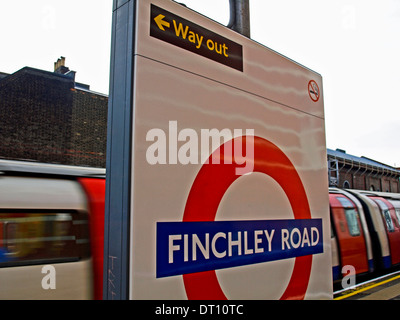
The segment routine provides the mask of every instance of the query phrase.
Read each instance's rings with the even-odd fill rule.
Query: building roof
[[[382,169],[392,171],[396,171],[400,176],[400,171],[399,169],[379,162],[368,158],[363,156],[359,157],[353,155],[347,154],[345,150],[339,149],[334,150],[330,149],[327,149],[327,153],[328,157],[339,159],[342,159],[350,163],[354,163],[356,165],[361,165],[373,167],[378,169]]]
[[[10,74],[2,72],[0,70],[0,80],[8,76]]]

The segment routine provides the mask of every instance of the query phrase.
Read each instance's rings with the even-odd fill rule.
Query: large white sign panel
[[[239,34],[176,3],[164,0],[141,0],[136,3],[132,148],[130,294],[131,299],[326,299],[332,298],[330,235],[322,79],[320,75]]]

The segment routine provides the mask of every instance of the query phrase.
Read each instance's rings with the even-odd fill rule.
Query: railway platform
[[[400,272],[396,272],[383,276],[358,284],[355,286],[346,290],[342,290],[334,292],[334,300],[400,300]]]

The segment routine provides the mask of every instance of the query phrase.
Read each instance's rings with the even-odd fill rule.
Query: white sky
[[[254,0],[250,0],[251,38],[323,75],[327,147],[344,149],[350,154],[358,156],[362,155],[387,164],[400,167],[400,98],[400,0]],[[66,56],[66,66],[77,72],[76,81],[89,84],[92,90],[108,94],[111,30],[112,0],[17,0],[0,0],[0,72],[12,73],[26,66],[51,71],[58,57]],[[229,19],[229,0],[179,0],[191,8],[226,25]]]

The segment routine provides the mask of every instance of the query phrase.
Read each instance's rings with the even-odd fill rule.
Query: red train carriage
[[[356,196],[362,205],[366,219],[371,238],[375,269],[384,270],[392,268],[400,263],[400,223],[399,216],[393,204],[400,204],[400,194],[387,193],[371,191],[355,190],[348,190],[348,192]]]
[[[354,267],[356,274],[365,274],[373,270],[372,257],[371,240],[361,204],[354,196],[342,190],[336,189],[330,189],[330,193],[329,198],[331,213],[333,253],[333,272],[334,280],[340,278],[341,269],[347,265]]]
[[[388,238],[390,251],[391,261],[391,266],[396,265],[400,263],[400,223],[399,218],[396,214],[395,208],[391,202],[382,197],[370,196],[370,198],[378,204],[382,218],[384,222],[386,233]]]

